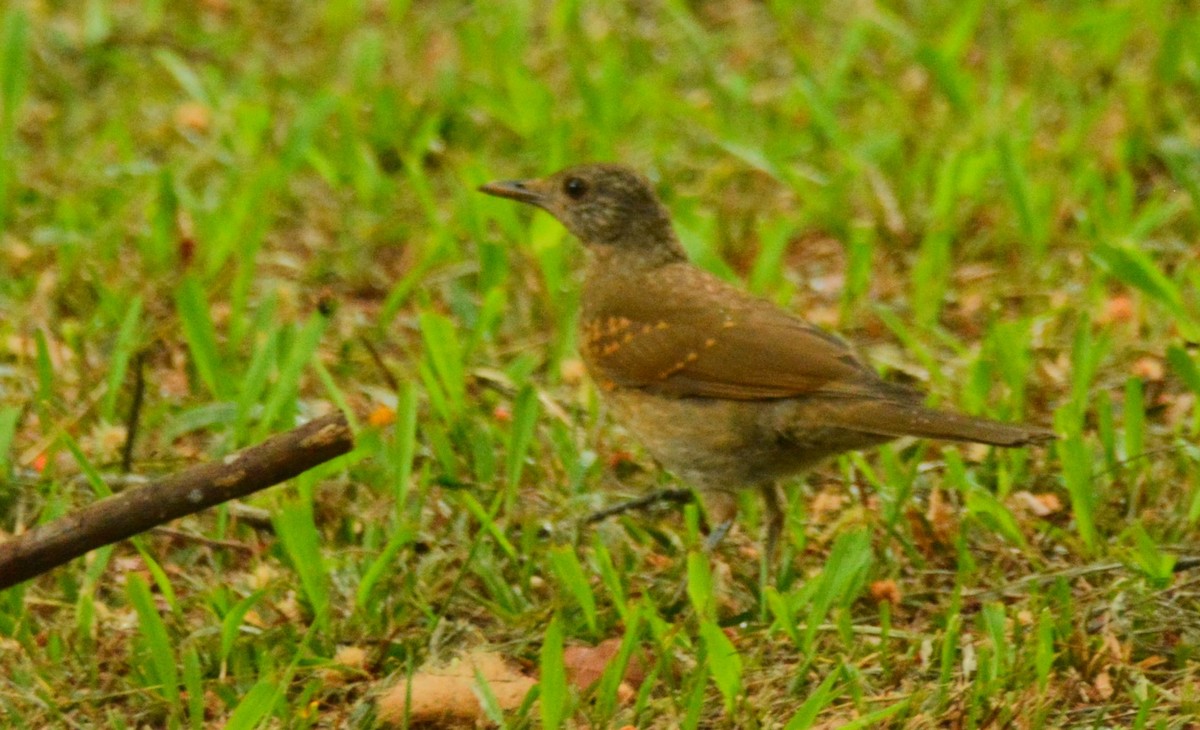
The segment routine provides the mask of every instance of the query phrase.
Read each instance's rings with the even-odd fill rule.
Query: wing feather
[[[629,300],[610,300],[585,310],[582,328],[584,357],[602,385],[638,388],[673,397],[715,397],[731,399],[772,399],[811,395],[862,395],[894,388],[897,395],[911,393],[907,389],[887,385],[840,340],[765,301],[753,297],[698,269],[666,266],[652,280],[641,285],[653,289]]]

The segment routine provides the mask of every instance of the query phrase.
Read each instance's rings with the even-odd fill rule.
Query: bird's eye
[[[578,200],[585,195],[588,189],[587,183],[581,179],[576,177],[571,177],[565,180],[563,187],[564,191],[570,198]]]

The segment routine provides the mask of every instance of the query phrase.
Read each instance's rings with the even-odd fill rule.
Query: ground
[[[376,723],[378,693],[459,659],[469,688],[483,664],[541,684],[514,709],[494,688],[479,692],[489,716],[512,727],[1194,727],[1200,712],[1197,523],[1200,518],[1200,13],[1194,3],[580,2],[506,4],[345,0],[323,3],[15,0],[0,10],[0,532],[16,533],[95,500],[95,474],[156,476],[226,454],[337,407],[354,415],[356,451],[284,485],[99,551],[0,594],[0,724],[11,727],[342,727]],[[737,529],[708,557],[696,508],[675,506],[581,526],[590,511],[673,483],[608,416],[579,363],[573,326],[583,252],[549,216],[474,191],[488,179],[536,175],[587,160],[620,160],[649,174],[696,262],[851,339],[885,374],[923,387],[937,406],[1055,426],[1056,445],[1008,451],[915,441],[841,458],[790,484],[785,554],[773,573],[761,556],[761,507],[747,494]],[[580,652],[623,641],[598,688],[580,690]],[[672,606],[685,573],[691,577],[683,607]]]

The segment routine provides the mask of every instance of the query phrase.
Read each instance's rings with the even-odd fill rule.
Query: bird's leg
[[[704,542],[703,549],[705,553],[712,553],[726,536],[732,527],[733,523],[732,519],[727,521],[721,522],[712,527]]]
[[[766,556],[769,563],[774,563],[778,558],[779,541],[785,524],[785,513],[782,507],[782,500],[778,484],[771,482],[762,484],[759,488],[764,500],[766,511]]]
[[[735,492],[719,490],[705,490],[700,493],[705,511],[705,516],[709,526],[709,533],[704,543],[704,551],[711,554],[726,536],[732,527],[737,514],[737,504]]]
[[[703,489],[698,492],[702,502],[709,531],[702,548],[706,555],[711,555],[731,530],[737,513],[736,493],[720,490]],[[687,594],[688,578],[685,570],[684,576],[677,587],[667,613],[674,616],[687,602]]]
[[[642,497],[626,501],[592,513],[585,520],[585,524],[592,524],[629,511],[643,509],[661,502],[686,503],[694,499],[694,493],[689,488],[658,490]]]

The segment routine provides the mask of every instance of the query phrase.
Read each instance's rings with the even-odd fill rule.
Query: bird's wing
[[[582,321],[583,352],[602,387],[630,387],[676,397],[715,397],[733,399],[769,399],[813,395],[830,396],[887,395],[908,400],[915,395],[908,390],[885,383],[840,340],[765,301],[750,296],[696,269],[673,271],[665,266],[660,279],[644,282],[649,289],[664,292],[660,297],[648,291],[624,301],[607,301]],[[673,272],[684,280],[671,282]]]

